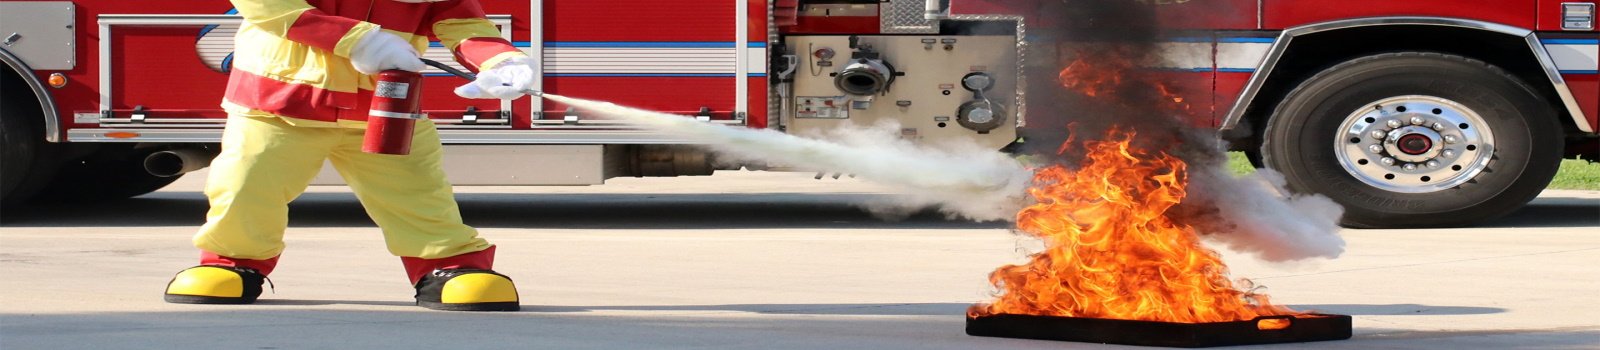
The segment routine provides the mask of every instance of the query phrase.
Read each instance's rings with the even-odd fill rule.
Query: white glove
[[[516,57],[505,60],[490,69],[482,71],[478,74],[476,80],[455,89],[455,93],[463,98],[486,99],[497,99],[510,100],[519,98],[524,95],[526,91],[534,88],[534,77],[533,60],[526,57]]]
[[[385,70],[398,69],[414,72],[420,72],[426,68],[415,48],[408,42],[396,35],[376,29],[362,36],[352,49],[350,59],[355,69],[359,72],[369,75],[376,74]]]

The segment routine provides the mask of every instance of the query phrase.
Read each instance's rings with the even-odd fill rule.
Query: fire
[[[1186,163],[1163,152],[1152,152],[1133,147],[1134,131],[1113,130],[1103,141],[1083,141],[1086,158],[1075,171],[1059,165],[1040,169],[1034,177],[1038,186],[1028,191],[1037,202],[1017,215],[1017,229],[1044,241],[1047,249],[1032,256],[1029,264],[1004,266],[991,274],[990,281],[1005,291],[991,304],[973,306],[968,315],[1019,314],[1197,323],[1248,320],[1263,316],[1295,314],[1289,309],[1269,304],[1265,296],[1242,291],[1227,279],[1227,270],[1217,253],[1202,246],[1197,231],[1165,215],[1185,198]]]
[[[1079,92],[1089,97],[1099,97],[1113,93],[1118,88],[1122,86],[1124,77],[1135,68],[1130,60],[1114,59],[1118,55],[1114,53],[1108,54],[1100,51],[1083,48],[1074,49],[1076,59],[1066,65],[1066,68],[1061,71],[1058,78],[1067,89]],[[1120,47],[1110,51],[1121,51]]]
[[[973,317],[1001,314],[1014,314],[1198,323],[1250,320],[1262,316],[1298,315],[1294,310],[1270,304],[1267,297],[1239,287],[1228,279],[1227,269],[1217,253],[1203,246],[1197,230],[1169,212],[1185,199],[1188,182],[1186,162],[1160,149],[1172,146],[1161,139],[1171,135],[1155,135],[1157,140],[1136,140],[1136,130],[1114,127],[1103,135],[1081,135],[1069,125],[1070,137],[1058,152],[1081,151],[1084,157],[1071,168],[1059,165],[1038,169],[1029,193],[1038,202],[1017,214],[1017,230],[1042,240],[1046,249],[1033,255],[1027,264],[1003,266],[990,275],[990,281],[1002,291],[992,303],[975,305],[967,313]],[[1154,103],[1153,109],[1177,115],[1189,109],[1182,96],[1132,64],[1140,61],[1135,50],[1116,47],[1078,52],[1059,75],[1063,87],[1090,97],[1118,98],[1120,103]],[[1286,320],[1273,319],[1261,325],[1265,329],[1287,327]]]
[[[1064,49],[1072,53],[1068,62],[1064,64],[1065,68],[1059,72],[1058,79],[1065,88],[1082,94],[1088,97],[1112,97],[1120,92],[1152,90],[1159,95],[1160,108],[1186,116],[1197,116],[1199,112],[1211,113],[1209,110],[1196,111],[1183,91],[1164,82],[1155,76],[1154,70],[1139,67],[1136,63],[1150,60],[1142,56],[1145,50],[1135,46],[1116,44],[1090,44]]]

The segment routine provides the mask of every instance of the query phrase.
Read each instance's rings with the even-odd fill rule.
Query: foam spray
[[[901,213],[934,205],[949,215],[980,221],[1010,220],[1021,207],[1025,190],[1031,180],[1031,171],[1009,155],[970,143],[955,142],[937,145],[919,145],[897,137],[898,126],[887,124],[837,130],[820,138],[806,138],[770,130],[727,126],[699,121],[688,117],[627,107],[608,102],[586,100],[544,93],[543,98],[604,116],[686,138],[706,147],[724,159],[772,164],[808,171],[846,173],[900,190],[901,198],[890,203],[866,203],[874,213]]]

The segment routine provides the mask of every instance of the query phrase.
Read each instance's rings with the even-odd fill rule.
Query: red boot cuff
[[[200,265],[218,266],[241,267],[257,270],[262,275],[269,275],[274,269],[278,262],[280,256],[275,256],[271,258],[263,260],[258,260],[234,258],[219,255],[205,250],[201,250]]]
[[[444,269],[492,269],[496,247],[492,246],[481,251],[463,254],[451,257],[435,259],[428,259],[413,257],[401,257],[402,261],[412,285],[418,283],[422,277],[435,270]]]

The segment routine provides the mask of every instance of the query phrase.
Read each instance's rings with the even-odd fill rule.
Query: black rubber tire
[[[0,132],[3,136],[0,153],[4,158],[0,160],[0,191],[0,204],[9,208],[20,205],[31,199],[50,182],[55,173],[60,149],[59,145],[46,142],[43,137],[43,114],[38,103],[31,94],[24,94],[13,91],[4,91],[5,95],[0,102]],[[16,86],[21,84],[10,83],[6,86]],[[11,72],[7,71],[7,79]]]
[[[12,113],[11,101],[5,101],[0,117],[0,201],[8,201],[12,194],[21,184],[28,173],[37,153],[37,142],[31,126],[24,120],[25,116]]]
[[[1531,201],[1549,184],[1559,166],[1562,153],[1562,130],[1552,105],[1523,81],[1492,65],[1464,57],[1436,53],[1404,52],[1374,55],[1351,60],[1325,70],[1300,84],[1277,107],[1263,135],[1261,154],[1267,166],[1285,174],[1291,191],[1325,194],[1346,208],[1341,224],[1349,227],[1368,228],[1443,227],[1468,225],[1503,216]],[[1336,131],[1348,114],[1376,101],[1401,95],[1429,95],[1453,100],[1478,113],[1493,131],[1495,147],[1487,168],[1463,185],[1437,192],[1414,194],[1392,192],[1365,184],[1342,168],[1332,147]]]
[[[168,177],[161,177],[149,174],[144,167],[145,157],[159,149],[148,149],[138,150],[119,145],[103,148],[89,157],[61,165],[60,169],[54,181],[47,185],[38,198],[38,201],[68,203],[126,199],[156,191],[178,180],[183,175]]]

